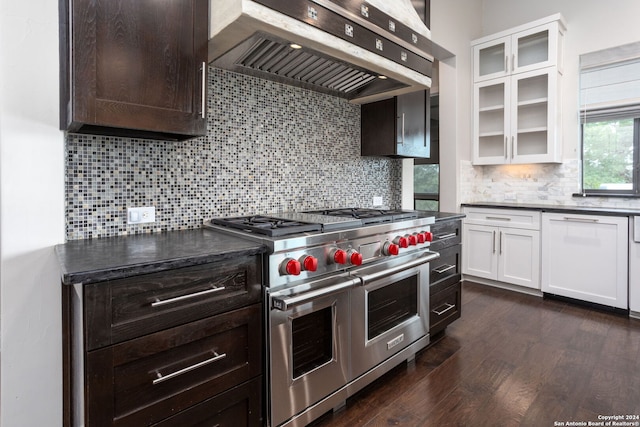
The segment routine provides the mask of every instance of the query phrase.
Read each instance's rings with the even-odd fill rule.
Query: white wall
[[[58,130],[58,1],[34,0],[26,1],[0,0],[0,299],[0,424],[4,427],[51,426],[61,425],[62,407],[60,278],[52,246],[64,240],[64,160],[63,133]]]

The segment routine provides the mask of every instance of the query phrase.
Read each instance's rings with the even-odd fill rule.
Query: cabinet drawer
[[[261,374],[262,347],[261,328],[261,304],[255,305],[229,312],[90,352],[86,358],[87,392],[87,425],[108,425],[125,426],[139,426],[153,424]]]
[[[431,226],[431,231],[433,235],[433,239],[430,246],[430,249],[436,251],[440,251],[441,249],[461,243],[461,220],[453,220],[455,221],[437,222]]]
[[[440,250],[440,257],[430,263],[430,286],[436,285],[440,282],[445,280],[453,276],[460,275],[461,271],[461,264],[460,260],[461,250],[461,245],[457,245]]]
[[[448,325],[461,316],[461,286],[460,281],[437,293],[431,296],[430,309],[430,334],[432,335],[443,330]]]
[[[223,427],[246,427],[262,425],[261,408],[261,376],[251,381],[238,386],[215,397],[199,404],[153,426],[160,427],[216,426]]]
[[[261,297],[261,256],[247,256],[247,257],[122,279],[92,284],[85,286],[84,310],[86,322],[85,334],[87,350],[91,350],[206,317],[260,301]]]
[[[481,208],[465,207],[464,210],[466,217],[465,222],[480,225],[487,225],[503,227],[523,228],[528,229],[539,230],[541,222],[541,214],[539,211],[527,210],[491,209]]]

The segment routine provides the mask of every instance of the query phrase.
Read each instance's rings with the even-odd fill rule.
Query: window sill
[[[571,196],[576,198],[595,197],[618,198],[629,198],[636,199],[640,198],[640,194],[635,194],[613,193],[615,192],[609,193],[602,192],[600,193],[595,193],[592,192],[588,193],[575,193]]]

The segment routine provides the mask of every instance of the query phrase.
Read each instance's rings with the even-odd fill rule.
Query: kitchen
[[[60,306],[51,302],[60,301],[59,274],[52,247],[70,237],[66,223],[72,223],[73,238],[104,236],[118,229],[105,220],[122,212],[108,212],[98,219],[87,210],[75,225],[65,212],[65,140],[58,128],[58,27],[56,3],[43,2],[3,2],[2,27],[3,88],[1,129],[2,159],[2,250],[2,323],[2,425],[51,425],[50,419],[61,419],[61,379]],[[564,162],[559,165],[512,169],[471,166],[470,108],[472,95],[469,42],[475,38],[561,11],[567,20],[565,100],[577,99],[577,55],[638,40],[640,36],[631,11],[638,7],[630,0],[613,3],[583,2],[432,1],[432,31],[435,40],[457,55],[453,63],[442,65],[441,92],[449,88],[450,96],[441,98],[441,115],[453,121],[442,127],[441,139],[457,142],[441,146],[441,211],[458,211],[461,202],[494,201],[517,179],[526,203],[560,201],[570,205],[578,204],[569,195],[578,191],[578,139],[575,110],[567,100],[564,105]],[[203,189],[188,184],[200,182],[196,170],[205,170],[212,165],[205,160],[189,157],[189,144],[163,144],[139,146],[161,159],[171,155],[180,160],[174,165],[177,176],[185,175],[183,191],[193,191],[193,197],[213,198],[204,205],[178,204],[175,217],[189,217],[196,221],[223,213],[292,208],[306,200],[275,187],[288,163],[281,153],[273,160],[265,159],[272,176],[267,176],[268,197],[255,196],[248,201],[242,187],[251,189],[255,176],[245,169],[249,156],[256,156],[254,144],[247,145],[238,123],[213,133],[240,132],[223,137],[224,144],[211,149],[213,158],[231,158],[233,167],[215,162],[213,166],[223,171]],[[278,87],[279,100],[275,107],[291,111],[293,124],[301,117],[314,124],[319,111],[332,111],[321,115],[322,119],[338,115],[335,134],[316,133],[316,124],[309,133],[317,141],[351,140],[351,156],[323,159],[339,150],[334,144],[321,151],[312,143],[296,148],[318,150],[315,162],[324,166],[318,177],[329,187],[312,187],[305,193],[318,194],[327,203],[357,204],[341,184],[331,184],[330,177],[341,173],[333,161],[345,162],[343,167],[366,171],[366,176],[386,176],[386,184],[369,186],[365,177],[355,177],[365,189],[366,200],[379,195],[390,205],[396,204],[403,172],[394,161],[378,159],[367,161],[357,158],[358,142],[352,135],[358,132],[357,112],[351,105],[312,95],[296,102],[300,92]],[[77,149],[105,151],[102,165],[111,163],[105,152],[115,149],[124,160],[136,150],[135,143],[119,140],[101,144],[78,137],[74,141]],[[249,106],[226,103],[209,105],[212,126],[221,126],[249,110]],[[241,87],[244,80],[215,71],[211,82],[228,96],[246,96]],[[588,199],[589,203],[612,207],[638,208],[637,201]],[[268,138],[275,151],[276,142],[289,141],[289,133]],[[539,187],[552,197],[538,201]],[[239,171],[248,175],[236,181],[229,178]],[[149,173],[151,183],[166,178]],[[262,117],[254,113],[250,117],[263,126]],[[247,85],[246,90],[261,91],[265,89]],[[175,227],[190,225],[176,222]],[[143,174],[154,168],[142,168]],[[622,27],[624,31],[607,30]],[[20,39],[20,45],[9,44]]]

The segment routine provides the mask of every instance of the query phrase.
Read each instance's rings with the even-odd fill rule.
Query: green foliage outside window
[[[585,190],[633,190],[633,181],[634,119],[629,119],[592,122],[583,124],[583,185]]]

